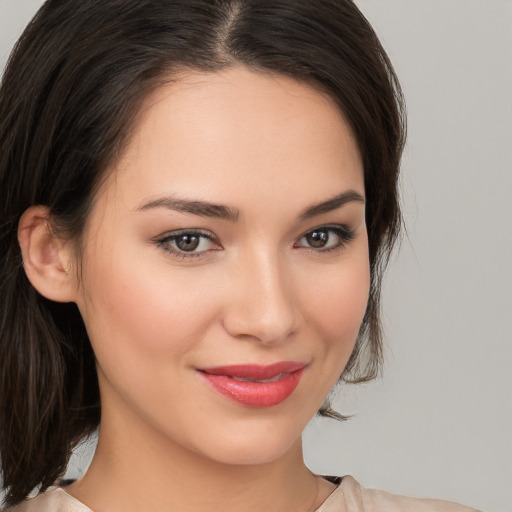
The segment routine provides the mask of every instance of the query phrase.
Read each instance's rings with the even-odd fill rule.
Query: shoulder
[[[9,508],[2,512],[92,512],[90,509],[68,494],[60,488],[50,488],[49,490],[33,498],[26,499],[26,500],[14,507]]]
[[[369,489],[362,487],[352,476],[344,476],[338,488],[328,500],[324,504],[325,508],[321,507],[318,512],[479,512],[474,509],[462,505],[447,501],[432,499],[416,498],[388,493],[389,492],[373,489]]]

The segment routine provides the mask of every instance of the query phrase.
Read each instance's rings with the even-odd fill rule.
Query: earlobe
[[[20,218],[18,230],[18,237],[23,259],[24,268],[28,278],[36,290],[45,297],[51,300],[59,302],[74,302],[76,297],[76,281],[72,270],[70,250],[63,241],[53,233],[49,225],[49,208],[42,206],[32,206],[26,210]]]

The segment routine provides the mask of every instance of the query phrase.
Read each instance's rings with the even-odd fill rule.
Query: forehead
[[[268,196],[271,191],[306,195],[313,193],[332,195],[332,187],[357,189],[364,194],[361,158],[354,138],[338,107],[330,97],[309,85],[281,75],[256,73],[243,67],[236,67],[214,73],[192,71],[182,74],[150,95],[144,102],[123,155],[115,167],[117,189],[121,188],[125,202],[132,207],[139,206],[142,196],[147,199],[156,194],[178,191],[183,195],[206,198],[212,194],[217,201],[231,202],[250,191]]]

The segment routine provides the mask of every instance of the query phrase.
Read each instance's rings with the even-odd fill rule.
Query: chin
[[[222,464],[231,465],[236,465],[245,466],[270,464],[284,457],[295,444],[293,443],[285,445],[281,445],[277,443],[270,445],[267,443],[266,445],[252,446],[242,446],[238,445],[232,446],[227,450],[222,450],[221,452],[213,454],[212,460]]]
[[[214,435],[215,442],[208,442],[208,449],[200,451],[209,458],[223,464],[236,465],[258,465],[272,463],[295,450],[301,450],[301,439],[302,429],[294,425],[285,427],[270,423],[264,422],[264,424],[239,426],[235,429],[231,429],[223,435]]]

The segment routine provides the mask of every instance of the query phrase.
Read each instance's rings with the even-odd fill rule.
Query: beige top
[[[314,512],[479,512],[474,509],[450,502],[438,500],[413,498],[391,494],[386,492],[372,489],[364,489],[352,476],[344,476],[340,484],[319,508]],[[16,507],[9,509],[4,512],[92,512],[92,510],[67,493],[61,488],[52,488],[46,492],[25,501]]]

